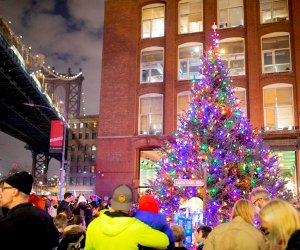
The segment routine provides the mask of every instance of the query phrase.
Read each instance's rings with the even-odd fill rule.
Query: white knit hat
[[[82,203],[83,202],[87,203],[85,202],[87,202],[86,198],[82,195],[81,194],[78,200],[78,204]]]

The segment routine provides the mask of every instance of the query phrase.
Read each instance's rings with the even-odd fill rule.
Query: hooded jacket
[[[169,245],[168,249],[173,249],[174,247],[174,237],[173,232],[169,225],[167,224],[165,216],[162,214],[145,211],[141,210],[137,210],[135,215],[135,219],[136,218],[155,229],[165,233],[168,237],[170,242],[170,247]]]
[[[230,221],[231,222],[221,224],[214,228],[208,236],[205,242],[203,250],[264,250],[266,247],[264,238],[261,232],[252,225],[243,220],[243,217],[237,216]]]
[[[133,217],[126,216],[125,214],[117,212],[111,212],[108,210],[102,210],[99,217],[98,217],[91,222],[87,229],[86,237],[85,250],[112,250],[119,249],[134,250],[138,249],[138,245],[147,246],[160,249],[167,247],[169,243],[168,237],[163,233],[150,227],[137,219]]]

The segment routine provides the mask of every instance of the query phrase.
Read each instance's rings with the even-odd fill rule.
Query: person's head
[[[133,192],[130,186],[126,185],[127,184],[123,184],[121,185],[120,185],[114,189],[112,198],[111,199],[111,206],[112,210],[126,212],[124,213],[128,213],[133,203]]]
[[[232,219],[233,219],[238,216],[240,216],[245,221],[250,224],[253,224],[254,219],[255,215],[255,208],[252,203],[248,200],[244,199],[239,199],[241,200],[236,201],[232,210]]]
[[[81,215],[71,215],[68,220],[67,224],[68,226],[71,225],[79,225],[85,227],[85,221]]]
[[[80,204],[85,205],[87,202],[86,198],[82,195],[80,195],[78,199],[78,206]]]
[[[183,246],[183,242],[185,238],[185,233],[184,228],[176,224],[173,224],[171,227],[172,231],[173,231],[175,246]]]
[[[270,194],[268,190],[263,187],[255,187],[257,188],[253,188],[251,193],[249,195],[249,199],[253,205],[261,209],[270,201]]]
[[[156,213],[160,212],[159,211],[159,206],[157,200],[151,195],[145,195],[143,196],[142,196],[139,202],[138,209],[140,210]]]
[[[208,226],[200,226],[196,231],[195,238],[198,243],[204,243],[205,241],[205,240],[209,234],[212,230],[212,228]]]
[[[28,202],[30,192],[31,192],[32,187],[33,183],[33,179],[32,175],[27,172],[23,171],[14,174],[5,179],[0,191],[1,199],[2,206],[7,208],[10,209],[14,207],[19,204]]]
[[[54,224],[59,232],[62,233],[67,225],[68,220],[66,215],[62,213],[59,213],[54,219]]]
[[[279,199],[275,199],[266,204],[259,212],[259,218],[261,222],[261,226],[263,230],[268,236],[270,244],[270,250],[277,246],[280,241],[281,243],[282,249],[286,249],[285,248],[290,237],[295,230],[300,229],[300,222],[299,213],[292,205],[285,201]]]
[[[69,192],[66,192],[64,195],[64,200],[67,202],[71,202],[73,199],[73,194]]]

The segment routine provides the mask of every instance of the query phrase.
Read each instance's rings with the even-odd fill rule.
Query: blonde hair
[[[249,200],[243,199],[241,199],[235,202],[232,212],[232,218],[230,219],[236,218],[234,217],[239,216],[244,219],[247,223],[252,224],[253,224],[255,212],[255,208]]]
[[[287,245],[288,241],[290,237],[294,232],[296,230],[300,228],[300,220],[299,213],[292,205],[285,201],[278,199],[274,199],[276,200],[271,201],[265,206],[262,209],[259,213],[259,218],[265,222],[269,225],[269,233],[268,237],[269,241],[270,249],[277,247],[276,249],[285,249]]]

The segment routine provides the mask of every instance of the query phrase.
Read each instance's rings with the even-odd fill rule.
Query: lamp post
[[[59,188],[59,200],[62,200],[63,194],[63,189],[65,182],[65,155],[66,137],[66,121],[64,117],[59,111],[54,108],[52,108],[42,105],[40,105],[32,103],[23,103],[24,105],[32,107],[48,109],[48,110],[55,111],[59,114],[60,120],[63,121],[63,127],[64,125],[63,131],[63,135],[62,152],[62,156],[60,169]]]

